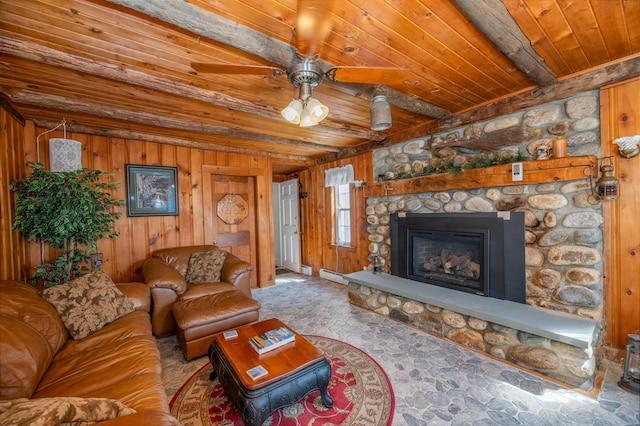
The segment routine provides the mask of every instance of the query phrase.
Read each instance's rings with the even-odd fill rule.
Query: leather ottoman
[[[178,301],[171,307],[178,327],[177,338],[186,359],[189,360],[207,353],[209,347],[217,333],[259,320],[259,310],[261,306],[259,302],[246,296],[239,290],[230,290],[219,293]]]

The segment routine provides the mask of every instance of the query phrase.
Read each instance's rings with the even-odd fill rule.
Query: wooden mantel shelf
[[[567,181],[585,179],[592,173],[597,177],[598,162],[596,156],[577,156],[557,159],[526,161],[522,162],[523,179],[519,181],[512,181],[512,167],[514,163],[484,168],[473,169],[452,174],[446,173],[399,180],[392,180],[375,183],[367,188],[366,196],[378,196],[408,194],[452,190],[464,190],[480,188],[520,185]]]

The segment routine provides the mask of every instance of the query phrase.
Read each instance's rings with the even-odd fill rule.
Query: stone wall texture
[[[527,303],[600,321],[603,315],[602,266],[602,225],[601,202],[593,196],[590,181],[586,178],[578,181],[542,183],[538,184],[483,188],[465,191],[456,190],[426,193],[389,195],[385,197],[368,197],[366,210],[369,238],[370,263],[376,255],[382,259],[384,272],[390,272],[390,215],[397,212],[418,213],[457,213],[519,211],[525,212],[526,235]],[[555,103],[545,105],[474,126],[482,126],[487,133],[517,124],[523,125],[525,135],[536,135],[515,145],[506,144],[500,151],[507,152],[521,151],[532,157],[540,145],[550,146],[557,134],[566,137],[568,142],[568,155],[600,155],[598,103],[597,92],[590,92]],[[374,151],[375,174],[389,176],[412,169],[421,169],[426,164],[444,160],[441,150],[437,152],[423,149],[425,140],[415,140]],[[480,153],[446,148],[448,156],[459,156],[462,162]],[[465,128],[442,136],[435,134],[434,138],[464,135]]]
[[[591,319],[603,323],[602,216],[601,202],[593,196],[590,181],[586,178],[578,181],[558,182],[412,194],[395,194],[382,197],[368,197],[366,210],[369,239],[369,261],[377,256],[383,260],[383,272],[390,272],[390,215],[399,212],[420,213],[524,211],[525,217],[527,304]],[[594,354],[577,354],[578,348],[566,348],[564,344],[550,341],[452,312],[369,290],[355,289],[349,293],[355,303],[438,335],[531,368],[575,386],[589,387],[595,368]],[[480,127],[487,133],[522,124],[524,137],[522,141],[508,142],[496,152],[501,155],[511,155],[519,151],[529,160],[533,160],[539,146],[550,146],[557,135],[567,138],[568,156],[601,155],[598,91],[594,91],[474,125],[441,135],[433,135],[433,139],[462,137]],[[383,148],[373,151],[375,177],[394,178],[398,173],[409,174],[420,171],[427,165],[435,167],[453,158],[455,164],[463,164],[481,152],[460,148],[442,148],[430,151],[429,137]]]

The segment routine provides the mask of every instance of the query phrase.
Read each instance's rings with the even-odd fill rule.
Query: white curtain
[[[340,185],[347,184],[354,182],[354,170],[352,164],[348,164],[342,167],[333,168],[325,170],[325,187],[335,187]]]

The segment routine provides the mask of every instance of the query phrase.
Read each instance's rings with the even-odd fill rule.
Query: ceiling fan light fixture
[[[302,111],[302,113],[300,119],[300,124],[299,122],[300,127],[310,127],[318,124],[319,121],[315,121],[312,117],[308,109],[305,107]]]
[[[292,124],[298,124],[302,127],[309,127],[317,124],[327,117],[329,109],[318,100],[312,97],[312,84],[306,81],[299,84],[299,98],[292,100],[286,108],[281,111],[283,118]]]
[[[372,98],[370,111],[371,119],[371,129],[375,131],[380,131],[389,129],[392,124],[390,105],[385,95],[377,95]]]
[[[299,124],[300,122],[302,113],[304,106],[300,99],[293,99],[286,108],[281,111],[281,115],[282,115],[284,119],[293,124]]]
[[[318,100],[314,98],[310,98],[307,102],[306,108],[309,112],[312,121],[318,123],[328,116],[328,112],[329,114],[329,109]]]

